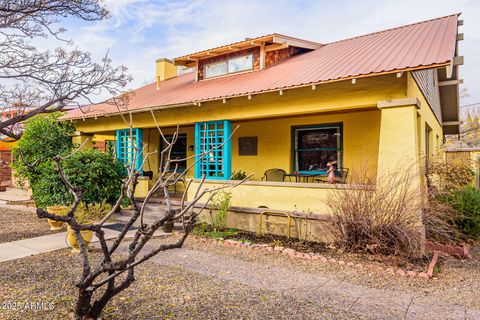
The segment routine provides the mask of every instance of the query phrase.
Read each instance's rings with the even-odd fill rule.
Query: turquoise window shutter
[[[204,174],[206,179],[221,180],[225,180],[231,178],[231,140],[227,140],[231,134],[231,123],[227,120],[219,121],[201,122],[195,124],[195,151],[196,155],[195,174],[195,178],[200,179]]]
[[[130,166],[135,157],[135,152],[137,152],[135,162],[135,169],[140,172],[142,168],[143,156],[143,129],[139,128],[134,128],[131,132],[130,129],[122,129],[116,131],[116,155],[118,160],[122,163],[126,165]],[[132,133],[132,140],[130,137],[130,132]]]

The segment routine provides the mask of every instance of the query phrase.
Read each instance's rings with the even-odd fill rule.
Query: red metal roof
[[[313,51],[295,56],[271,67],[263,70],[195,82],[195,73],[189,73],[161,82],[159,88],[153,83],[135,90],[135,95],[130,99],[128,110],[134,111],[156,107],[166,107],[253,94],[347,79],[415,69],[441,66],[450,63],[455,51],[458,14],[448,16],[386,30],[335,42],[329,43]],[[116,107],[108,104],[100,104],[86,108],[69,111],[64,119],[76,119],[84,117],[91,117],[120,112]]]

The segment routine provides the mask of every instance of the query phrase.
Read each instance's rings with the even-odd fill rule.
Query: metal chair
[[[264,175],[262,178],[262,180],[269,181],[278,181],[283,182],[285,178],[286,174],[286,171],[282,169],[274,168],[273,169],[269,169],[265,171]]]
[[[349,169],[347,168],[343,168],[340,170],[335,171],[335,177],[336,183],[344,184],[347,182],[348,172],[349,174]]]

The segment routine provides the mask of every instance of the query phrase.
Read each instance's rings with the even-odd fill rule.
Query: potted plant
[[[68,214],[70,207],[62,205],[57,205],[53,206],[47,206],[47,212],[60,216],[64,216]],[[50,230],[55,231],[64,229],[63,228],[63,226],[64,222],[52,220],[53,219],[47,219],[47,221],[50,226]]]
[[[77,210],[75,217],[77,223],[86,225],[90,225],[94,223],[93,218],[93,211],[89,209],[87,205],[81,204]],[[66,241],[67,243],[74,253],[80,253],[80,246],[77,239],[75,232],[69,224],[67,227],[67,232]],[[81,236],[87,249],[93,237],[93,230],[81,230],[80,233]]]

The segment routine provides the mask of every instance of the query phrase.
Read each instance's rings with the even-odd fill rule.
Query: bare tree
[[[131,133],[131,142],[134,146],[135,152],[132,161],[127,167],[127,176],[122,184],[121,194],[112,208],[100,221],[93,224],[80,223],[75,213],[82,200],[82,190],[71,183],[63,172],[62,161],[71,155],[54,157],[59,175],[69,191],[75,199],[67,215],[63,216],[56,215],[39,208],[37,212],[38,217],[65,222],[73,229],[80,247],[83,268],[80,280],[75,284],[78,288],[78,297],[76,305],[76,317],[97,319],[109,301],[119,293],[129,287],[134,280],[135,267],[161,252],[181,247],[196,223],[196,218],[207,206],[216,193],[227,188],[234,188],[250,178],[249,176],[242,180],[230,183],[224,183],[210,189],[204,186],[205,177],[203,177],[193,191],[189,192],[192,187],[192,179],[188,183],[179,207],[175,209],[171,200],[170,187],[182,180],[195,164],[216,149],[222,147],[231,137],[236,130],[222,144],[189,157],[180,159],[172,159],[171,155],[172,149],[178,137],[179,126],[171,139],[167,139],[157,123],[158,130],[165,146],[160,152],[160,159],[159,178],[140,205],[135,201],[134,194],[140,172],[135,167],[137,157],[143,157],[143,164],[153,153],[146,154],[136,145]],[[105,224],[118,209],[122,201],[126,196],[134,206],[132,216],[112,242],[106,242],[104,228]],[[172,243],[160,245],[153,249],[143,254],[146,245],[152,238],[155,232],[166,223],[171,221],[181,221],[183,225],[183,235]],[[158,190],[163,191],[166,207],[164,212],[159,212],[153,223],[147,224],[143,220],[146,204]],[[94,267],[80,232],[82,230],[92,230],[98,238],[103,256],[101,260]],[[178,172],[178,164],[188,159],[195,159],[183,172]],[[127,233],[134,224],[138,224],[139,228],[135,232],[132,239],[126,240]],[[30,168],[34,168],[39,162],[25,165]],[[130,115],[129,127],[132,133],[132,119]],[[126,251],[120,249],[128,247],[127,254],[117,254]],[[194,195],[187,201],[187,194]],[[157,122],[152,111],[155,123]]]
[[[108,12],[100,0],[0,0],[0,112],[10,111],[12,117],[0,120],[0,133],[14,139],[20,138],[21,134],[18,128],[20,122],[41,113],[49,113],[63,110],[68,106],[76,106],[75,101],[85,101],[93,104],[92,97],[104,90],[115,96],[131,79],[124,66],[114,67],[107,53],[101,61],[95,62],[90,53],[81,51],[75,48],[68,50],[61,47],[54,50],[39,51],[32,43],[41,38],[53,38],[67,46],[72,46],[73,42],[60,38],[65,29],[58,27],[61,18],[73,17],[87,21],[98,21],[108,17]]]

